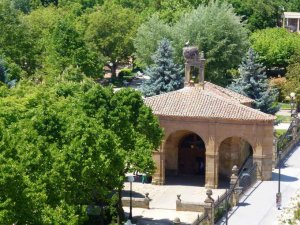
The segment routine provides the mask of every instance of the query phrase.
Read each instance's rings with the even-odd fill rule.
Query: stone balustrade
[[[132,207],[135,208],[142,208],[149,209],[150,207],[150,203],[151,199],[149,197],[149,193],[145,193],[145,197],[143,198],[132,198]],[[122,202],[123,206],[128,207],[130,206],[130,197],[122,197]]]

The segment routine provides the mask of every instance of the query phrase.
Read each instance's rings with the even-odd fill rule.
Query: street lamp
[[[294,114],[295,100],[295,95],[297,95],[293,92],[290,93],[291,100],[291,104],[290,102],[291,108],[291,116],[295,115]]]
[[[281,157],[282,151],[278,151],[278,167],[279,171],[278,176],[278,193],[276,195],[276,205],[278,209],[279,210],[280,210],[282,201],[282,197],[280,189],[281,173]]]
[[[130,183],[130,209],[129,218],[127,219],[132,220],[132,183],[134,180],[134,176],[128,176],[128,180]]]

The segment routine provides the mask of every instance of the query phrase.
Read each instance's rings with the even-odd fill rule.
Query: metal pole
[[[226,191],[226,207],[225,205],[226,209],[226,225],[228,225],[228,196],[229,198],[228,193],[228,188]]]
[[[276,195],[276,205],[279,211],[281,207],[281,205],[282,199],[280,187],[281,179],[281,151],[278,151],[278,167],[279,171],[278,176],[278,193]]]
[[[278,165],[279,169],[279,173],[278,186],[278,193],[282,192],[281,191],[280,189],[281,177],[281,152],[279,152],[279,161]]]
[[[130,182],[130,211],[129,218],[131,221],[132,217],[132,182]]]

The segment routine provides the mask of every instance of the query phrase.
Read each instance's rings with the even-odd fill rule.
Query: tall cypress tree
[[[171,45],[171,43],[168,39],[164,38],[159,42],[158,48],[156,52],[152,57],[154,64],[146,69],[145,74],[151,78],[144,82],[141,87],[141,90],[146,97],[160,94],[172,91],[179,89],[183,87],[183,68],[180,66],[174,63],[173,58],[173,53],[174,51]]]
[[[240,77],[234,80],[232,84],[228,88],[232,90],[250,98],[255,100],[253,107],[260,110],[260,111],[274,115],[279,109],[279,105],[275,103],[278,95],[278,91],[274,88],[270,86],[265,72],[265,67],[261,64],[256,61],[257,56],[253,49],[249,49],[249,50],[241,65],[239,67]]]

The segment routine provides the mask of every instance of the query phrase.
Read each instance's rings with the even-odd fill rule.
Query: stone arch
[[[236,137],[240,138],[247,142],[251,145],[253,151],[255,152],[256,141],[256,137],[255,140],[252,139],[247,136],[239,134],[232,134],[230,135],[224,136],[221,138],[220,138],[218,143],[219,143],[218,149],[220,149],[220,147],[223,141],[224,141],[229,138]]]
[[[190,171],[191,174],[193,174],[192,170],[195,169],[194,174],[203,173],[201,165],[201,162],[205,164],[205,140],[197,133],[189,130],[178,130],[171,133],[166,139],[163,147],[165,158],[165,164],[164,162],[165,170],[165,175],[167,176],[178,175]],[[186,152],[190,158],[194,157],[190,163],[192,165],[185,165],[187,158],[182,157],[184,153],[182,148],[185,148]],[[202,145],[204,148],[204,155],[200,148]],[[191,142],[190,146],[187,145]],[[181,162],[179,160],[181,156]],[[204,160],[201,161],[202,157]],[[198,167],[196,166],[198,162]],[[196,151],[199,150],[199,153]]]
[[[253,162],[253,157],[254,149],[252,144],[247,140],[242,137],[236,136],[231,136],[233,137],[228,137],[224,139],[223,140],[220,144],[218,150],[219,161],[218,164],[218,179],[219,187],[224,187],[229,185],[229,179],[232,173],[232,166],[237,165],[239,169],[240,168],[242,167],[248,158],[250,158],[250,164],[254,163]]]

